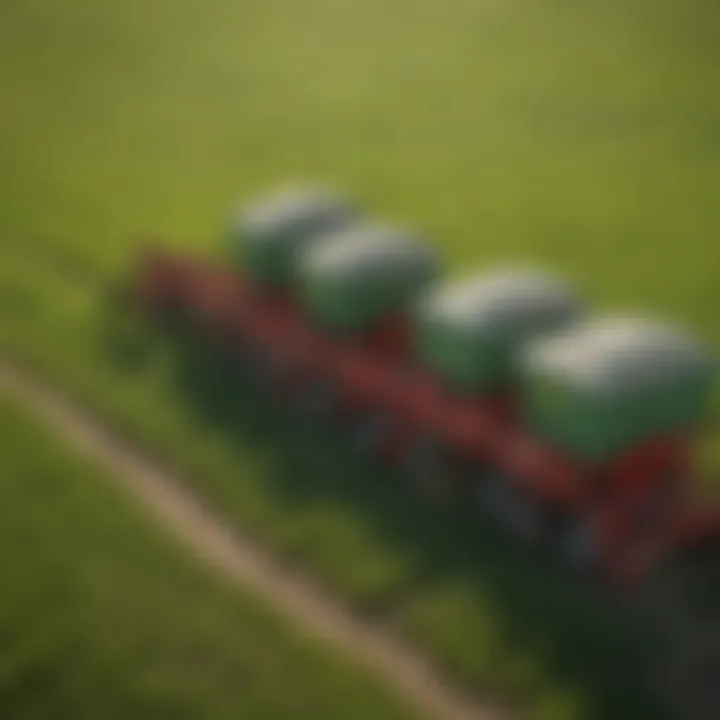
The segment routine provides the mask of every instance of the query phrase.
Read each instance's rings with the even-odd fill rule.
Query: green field
[[[230,383],[200,347],[175,347],[106,307],[102,300],[109,284],[130,272],[137,232],[166,233],[180,247],[220,253],[219,227],[231,202],[288,177],[318,177],[358,195],[376,212],[414,222],[433,233],[453,268],[494,260],[532,257],[570,274],[599,308],[649,307],[685,323],[719,346],[720,206],[715,199],[720,175],[720,47],[716,41],[720,12],[710,0],[506,0],[363,0],[241,0],[132,0],[112,2],[29,0],[0,7],[0,345],[32,362],[194,476],[219,509],[363,608],[389,617],[473,687],[517,696],[543,718],[658,717],[644,687],[647,649],[606,602],[496,543],[484,529],[431,512],[405,497],[390,477],[349,466],[346,454],[283,422],[251,389]],[[706,449],[708,467],[720,469],[718,421]]]
[[[42,425],[0,395],[0,454],[4,460],[0,481],[0,559],[3,570],[3,590],[0,608],[0,712],[6,720],[130,718],[217,719],[258,718],[406,718],[417,717],[365,673],[359,671],[349,660],[315,646],[313,642],[262,606],[255,598],[218,583],[207,570],[194,564],[115,488],[110,479],[85,460],[73,455]]]

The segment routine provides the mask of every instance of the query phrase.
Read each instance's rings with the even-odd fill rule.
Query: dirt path
[[[92,414],[79,407],[60,392],[8,360],[0,358],[0,389],[12,394],[53,427],[70,444],[111,470],[112,476],[157,516],[172,533],[186,544],[194,555],[230,579],[250,588],[264,597],[298,624],[325,640],[339,646],[376,671],[401,695],[417,706],[419,714],[449,720],[498,720],[509,717],[505,710],[492,706],[481,707],[441,678],[433,668],[388,632],[356,617],[300,576],[277,564],[261,549],[206,510],[181,479],[168,472],[107,428]]]

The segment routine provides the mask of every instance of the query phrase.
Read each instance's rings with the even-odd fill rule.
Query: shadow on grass
[[[398,474],[360,464],[338,439],[338,433],[302,427],[278,403],[249,382],[231,359],[177,326],[161,325],[152,329],[172,345],[173,388],[201,423],[237,442],[239,447],[263,447],[270,459],[263,477],[273,501],[286,513],[314,502],[330,503],[362,516],[381,546],[400,547],[412,555],[414,571],[399,586],[359,603],[362,612],[388,617],[402,617],[404,608],[420,593],[454,582],[487,600],[510,645],[533,648],[541,666],[557,684],[575,689],[586,699],[592,720],[661,718],[670,717],[651,696],[647,675],[655,649],[650,628],[618,601],[585,584],[562,575],[544,559],[533,558],[509,546],[464,509],[436,509],[410,493]],[[143,343],[152,342],[134,335],[112,317],[105,331],[106,349],[119,369],[126,371],[142,366]],[[425,642],[448,671],[472,687],[476,680],[471,663],[458,661],[456,650],[440,649],[433,640]],[[473,647],[472,624],[468,623],[467,647]]]

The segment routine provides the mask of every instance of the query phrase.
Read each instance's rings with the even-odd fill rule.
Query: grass
[[[131,503],[103,472],[70,452],[43,425],[0,396],[0,453],[4,459],[0,483],[0,548],[4,586],[0,608],[0,708],[3,718],[208,718],[355,717],[409,718],[416,716],[369,675],[336,653],[323,649],[250,596],[223,585],[157,531],[152,522]]]
[[[107,313],[99,299],[108,283],[130,270],[137,232],[177,235],[177,246],[219,254],[219,223],[231,202],[288,176],[320,177],[356,193],[376,211],[419,223],[441,242],[451,270],[527,255],[571,274],[598,308],[648,307],[681,320],[717,346],[720,208],[713,197],[720,174],[717,7],[707,0],[610,0],[606,2],[423,0],[364,1],[290,0],[153,0],[106,3],[72,0],[57,8],[47,0],[33,0],[0,8],[0,190],[0,304],[0,344],[34,363],[115,418],[127,430],[194,473],[217,506],[283,553],[295,557],[340,593],[398,623],[472,685],[520,696],[539,717],[657,717],[644,689],[646,662],[635,662],[635,636],[604,600],[499,547],[484,531],[417,507],[388,479],[349,465],[343,452],[284,423],[248,388],[227,389],[230,381],[197,346],[175,348]],[[705,449],[708,467],[720,469],[720,439],[717,422]]]
[[[278,555],[299,563],[365,613],[379,615],[411,636],[447,669],[473,688],[511,698],[527,706],[529,718],[602,718],[608,716],[663,717],[647,690],[648,672],[653,669],[648,628],[640,626],[614,602],[511,550],[471,518],[458,518],[428,508],[408,494],[395,477],[353,464],[341,446],[291,423],[201,345],[181,336],[162,341],[144,323],[108,311],[100,296],[74,278],[59,278],[55,265],[46,266],[32,253],[19,249],[13,255],[3,287],[13,289],[14,308],[0,314],[0,341],[113,417],[133,438],[148,444],[189,477],[195,477],[218,511],[267,543]],[[56,303],[34,302],[41,290]]]

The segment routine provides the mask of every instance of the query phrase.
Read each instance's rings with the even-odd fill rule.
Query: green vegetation
[[[176,546],[159,536],[155,528],[95,466],[73,455],[39,423],[31,419],[5,398],[0,396],[0,454],[4,460],[0,484],[0,555],[3,571],[3,591],[0,606],[0,712],[3,718],[103,719],[210,718],[410,718],[414,715],[345,659],[319,649],[252,598],[218,583],[208,570],[194,566]]]
[[[390,478],[350,465],[343,451],[285,422],[249,388],[234,386],[197,344],[175,348],[120,314],[108,313],[102,300],[109,283],[131,270],[136,233],[148,231],[177,236],[177,246],[218,253],[225,211],[236,199],[290,176],[313,176],[356,193],[382,213],[430,230],[455,268],[530,257],[569,275],[599,308],[630,306],[665,312],[720,345],[717,317],[720,213],[715,195],[720,177],[718,8],[707,0],[653,0],[472,2],[468,0],[365,0],[361,3],[324,0],[128,0],[114,3],[31,1],[0,6],[0,157],[0,345],[33,362],[197,478],[217,507],[354,601],[397,621],[470,684],[516,695],[543,718],[658,717],[644,690],[645,648],[606,601],[492,541],[487,531],[417,506]],[[718,424],[706,449],[708,467],[720,468]]]
[[[637,718],[660,716],[643,689],[652,648],[642,641],[644,630],[636,627],[605,598],[506,546],[470,517],[457,519],[422,505],[391,475],[371,471],[351,461],[340,445],[294,424],[202,344],[182,337],[168,344],[136,318],[108,313],[100,294],[77,279],[59,279],[57,271],[18,248],[3,280],[15,307],[0,326],[4,342],[49,374],[67,383],[81,398],[109,414],[133,437],[147,444],[198,483],[220,513],[239,522],[279,554],[296,561],[363,610],[382,615],[408,632],[446,667],[472,686],[510,695],[533,708],[536,718],[601,718],[632,711]],[[36,302],[40,291],[59,302]]]

